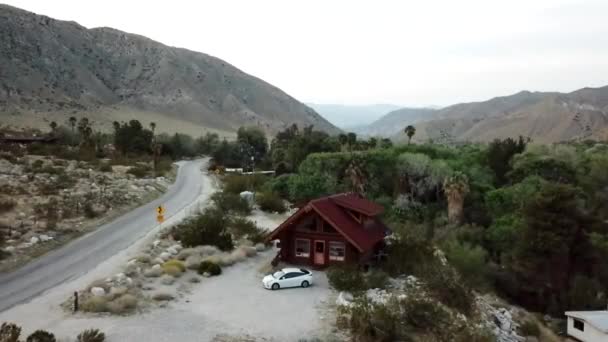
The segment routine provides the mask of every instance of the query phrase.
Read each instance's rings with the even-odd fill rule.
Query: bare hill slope
[[[156,120],[160,131],[174,131],[201,132],[203,127],[233,133],[240,125],[258,125],[271,133],[293,123],[308,125],[333,133],[339,130],[311,109],[275,87],[238,69],[222,60],[202,53],[167,46],[144,37],[108,28],[88,29],[74,22],[61,21],[0,4],[0,74],[0,117],[3,123],[19,126],[47,126],[46,121],[53,120],[63,123],[72,115],[87,115],[100,126],[109,129],[112,120],[140,119],[144,124]]]

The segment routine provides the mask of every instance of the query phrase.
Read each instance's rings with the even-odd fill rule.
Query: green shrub
[[[207,273],[212,276],[216,276],[221,274],[222,271],[220,266],[217,264],[213,262],[209,261],[202,261],[198,269],[198,273],[202,275],[206,273]]]
[[[449,312],[438,303],[430,299],[423,296],[409,296],[400,303],[404,309],[406,323],[418,331],[429,331],[435,334],[441,333],[445,326],[450,324],[451,316]]]
[[[219,209],[225,212],[232,212],[237,213],[243,215],[249,215],[251,212],[251,208],[248,202],[244,199],[240,197],[240,195],[223,191],[225,192],[218,192],[214,193],[211,197],[218,209]]]
[[[425,280],[429,288],[440,301],[447,306],[457,310],[466,315],[470,315],[474,309],[474,296],[470,288],[466,287],[452,268],[438,264],[428,266],[427,272],[423,279]]]
[[[380,270],[369,271],[365,276],[365,283],[366,287],[371,289],[374,288],[385,289],[388,284],[388,274]]]
[[[347,265],[342,266],[333,266],[328,269],[327,274],[328,279],[330,285],[339,291],[343,291],[354,292],[361,291],[365,289],[365,281],[363,276],[361,272],[355,266]]]
[[[173,236],[178,240],[186,247],[191,247],[203,245],[210,245],[215,246],[222,250],[231,250],[234,246],[231,235],[226,228],[229,224],[229,218],[219,209],[211,207],[206,209],[203,213],[173,228],[172,231]]]
[[[376,341],[396,341],[407,340],[399,337],[397,329],[398,329],[397,323],[399,318],[388,306],[372,303],[367,297],[363,296],[355,300],[354,304],[349,311],[350,316],[347,323],[350,333],[354,341],[367,341],[371,342]]]
[[[104,342],[105,340],[105,334],[99,330],[97,329],[89,329],[84,331],[77,336],[77,342]]]
[[[286,211],[285,205],[283,201],[278,194],[270,192],[263,192],[259,193],[256,193],[256,202],[261,210],[268,212],[275,212],[282,213]]]
[[[43,330],[36,330],[36,331],[27,337],[26,342],[56,342],[56,339],[53,334]]]
[[[4,199],[0,200],[0,213],[3,213],[8,212],[15,208],[16,204],[17,204],[14,200],[8,199]]]
[[[256,191],[262,188],[266,181],[267,181],[267,177],[263,175],[241,175],[234,174],[230,175],[226,175],[223,179],[224,191],[235,194],[239,194],[244,191]]]
[[[264,230],[260,228],[252,221],[248,219],[240,217],[236,217],[232,219],[231,218],[230,227],[231,232],[237,239],[241,238],[245,238],[254,243],[259,243],[263,242],[266,234]]]
[[[113,171],[112,166],[108,163],[104,163],[100,165],[99,170],[99,171],[104,172],[111,172]]]
[[[480,246],[473,246],[464,242],[453,241],[448,243],[444,249],[448,261],[460,274],[468,285],[477,288],[482,288],[486,287],[488,283],[487,258],[487,252]]]
[[[19,337],[21,333],[21,327],[20,327],[13,323],[3,323],[0,327],[0,341],[5,342],[18,342]]]
[[[86,202],[83,209],[85,216],[86,217],[90,219],[95,218],[100,215],[94,210],[92,205],[90,202]]]
[[[529,336],[540,337],[541,332],[537,322],[531,319],[528,319],[521,323],[520,327],[519,328],[520,335],[524,336],[525,337]]]

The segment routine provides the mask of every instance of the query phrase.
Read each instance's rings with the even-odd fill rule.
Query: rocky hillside
[[[434,111],[428,119],[415,125],[417,129],[414,140],[423,141],[430,139],[437,141],[489,141],[495,138],[514,137],[521,135],[531,137],[534,141],[547,143],[591,138],[598,139],[608,139],[608,86],[600,88],[585,88],[569,93],[530,92],[525,91],[509,96],[493,98],[489,101],[458,104]],[[398,140],[405,140],[406,136],[401,132],[393,136]]]
[[[86,115],[101,128],[110,129],[112,121],[136,118],[145,124],[155,121],[159,131],[180,132],[200,135],[204,127],[228,133],[243,125],[256,125],[272,132],[290,124],[311,125],[334,134],[339,130],[311,109],[275,87],[238,69],[222,60],[202,53],[167,46],[144,37],[108,28],[88,29],[74,22],[61,21],[0,4],[0,65],[6,66],[0,69],[0,117],[3,123],[16,126],[47,127],[51,119],[63,125],[70,116]]]

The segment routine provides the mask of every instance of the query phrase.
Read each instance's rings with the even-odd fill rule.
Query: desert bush
[[[86,217],[90,219],[95,218],[98,216],[98,213],[94,210],[92,205],[91,202],[86,202],[84,205],[83,209],[85,216]]]
[[[520,335],[524,336],[525,337],[529,336],[540,337],[541,332],[537,322],[531,319],[528,319],[521,323],[520,327],[519,328]]]
[[[259,193],[256,193],[256,202],[261,210],[268,212],[273,212],[284,213],[286,210],[285,204],[281,198],[277,193],[269,192],[263,192]]]
[[[99,171],[104,172],[111,172],[113,171],[112,166],[108,163],[104,163],[100,165],[99,170]]]
[[[174,276],[178,276],[182,273],[186,271],[186,267],[184,263],[184,262],[175,259],[171,259],[161,265],[162,268],[164,273],[167,274]]]
[[[426,276],[424,278],[429,288],[440,301],[447,306],[457,310],[466,315],[470,315],[474,309],[474,296],[470,288],[467,287],[460,279],[453,269],[447,266],[443,266],[439,264],[428,268]]]
[[[236,217],[230,220],[230,231],[234,237],[238,239],[245,238],[250,241],[254,243],[258,243],[263,242],[266,234],[264,230],[260,228],[252,221],[248,219],[240,217]]]
[[[339,291],[343,291],[354,292],[361,291],[365,289],[365,284],[364,278],[361,272],[355,266],[347,265],[342,266],[333,266],[328,269],[327,274],[328,280],[330,285]]]
[[[144,271],[144,277],[150,278],[159,277],[162,275],[163,271],[162,267],[160,268],[151,268]]]
[[[197,270],[200,265],[200,264],[202,261],[202,257],[197,255],[192,255],[188,257],[187,257],[185,261],[185,265],[187,269],[193,270]]]
[[[80,307],[82,311],[95,313],[104,312],[108,311],[108,302],[107,298],[99,296],[90,296],[82,301]]]
[[[228,226],[229,220],[225,213],[216,208],[208,208],[201,214],[173,228],[172,231],[173,236],[178,240],[186,247],[191,247],[203,245],[211,245],[216,246],[222,250],[230,250],[234,247],[231,235],[226,228]]]
[[[240,197],[240,195],[224,191],[214,193],[211,198],[217,207],[219,209],[225,212],[232,212],[243,215],[249,215],[251,212],[251,208],[246,200]]]
[[[147,264],[151,262],[151,256],[147,254],[142,254],[137,257],[136,260],[141,263]]]
[[[56,338],[53,334],[43,330],[36,330],[35,332],[31,334],[27,337],[26,342],[56,342]]]
[[[128,294],[124,294],[117,298],[112,301],[107,303],[106,308],[110,313],[122,315],[132,311],[137,307],[138,300],[134,295]]]
[[[126,173],[131,174],[138,178],[143,178],[147,176],[151,170],[150,167],[142,165],[138,165],[131,167]]]
[[[222,271],[220,266],[216,263],[209,261],[204,261],[199,265],[198,272],[199,274],[203,275],[206,273],[212,276],[216,276],[221,274]]]
[[[157,301],[169,301],[174,299],[175,298],[173,294],[168,293],[164,292],[156,292],[151,298]]]
[[[18,342],[19,337],[21,333],[21,327],[20,327],[13,323],[8,323],[4,322],[0,327],[0,341],[3,342]]]
[[[418,331],[428,331],[437,334],[441,334],[445,328],[451,323],[452,318],[449,312],[437,302],[421,295],[422,296],[409,296],[400,303],[404,310],[405,314],[405,322]]]
[[[9,199],[0,199],[0,213],[5,213],[10,211],[14,209],[17,203],[13,200]]]
[[[77,337],[77,342],[104,342],[105,340],[105,334],[99,330],[97,329],[88,329],[80,333]]]

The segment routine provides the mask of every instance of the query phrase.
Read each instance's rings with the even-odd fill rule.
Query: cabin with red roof
[[[279,259],[288,263],[309,265],[317,267],[323,267],[335,264],[350,263],[365,265],[375,257],[384,248],[384,239],[390,232],[378,217],[384,211],[383,207],[354,193],[344,193],[312,200],[306,204],[279,226],[267,237],[267,241],[280,240],[280,246]]]

